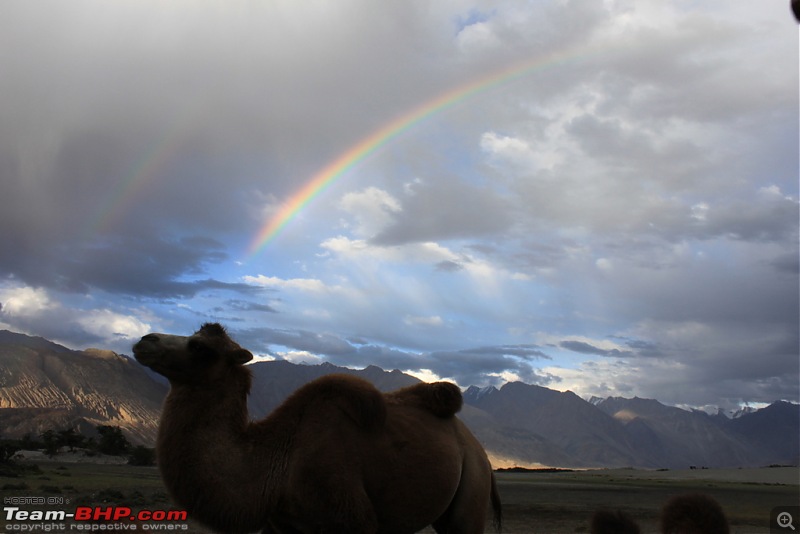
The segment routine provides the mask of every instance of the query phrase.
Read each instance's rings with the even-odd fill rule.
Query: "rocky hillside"
[[[725,422],[726,426],[730,431],[754,444],[760,452],[763,458],[763,462],[769,464],[800,464],[800,439],[798,406],[788,402],[776,402],[764,408],[753,411]]]
[[[0,331],[0,429],[3,437],[20,437],[27,433],[37,435],[46,429],[66,428],[93,429],[96,425],[107,424],[121,427],[133,443],[152,443],[155,437],[160,406],[167,390],[166,386],[154,380],[134,361],[109,351],[90,349],[83,351],[72,351],[46,340]]]
[[[622,425],[629,442],[642,458],[646,458],[651,465],[660,464],[675,466],[728,466],[751,465],[763,462],[761,451],[746,439],[731,432],[723,421],[712,418],[704,412],[690,411],[664,405],[653,399],[639,399],[609,398],[596,405],[599,409],[608,414]]]
[[[538,386],[518,383],[508,383],[500,388],[469,388],[464,394],[466,403],[489,416],[483,418],[493,425],[493,437],[486,440],[497,453],[504,452],[521,463],[536,462],[552,465],[581,467],[624,466],[663,468],[758,466],[773,464],[798,464],[800,449],[800,406],[785,402],[777,402],[763,409],[744,414],[733,420],[722,415],[712,416],[700,411],[689,411],[665,405],[652,399],[610,397],[587,402],[570,392],[559,392]],[[524,435],[525,446],[510,448],[509,437]],[[489,425],[476,425],[476,434],[482,434]]]

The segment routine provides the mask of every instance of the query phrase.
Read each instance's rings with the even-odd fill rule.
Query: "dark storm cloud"
[[[775,258],[769,262],[770,265],[780,272],[791,275],[798,275],[800,272],[800,255],[790,252],[788,252]]]
[[[88,292],[92,288],[110,292],[159,298],[190,297],[208,289],[223,288],[239,291],[252,290],[243,284],[228,284],[202,277],[208,266],[229,260],[228,250],[219,240],[248,222],[240,206],[243,189],[237,189],[236,180],[227,175],[231,170],[199,153],[193,154],[192,163],[174,162],[150,169],[146,160],[151,154],[134,150],[131,145],[144,149],[139,134],[127,138],[118,131],[88,133],[68,136],[48,162],[46,157],[39,161],[40,169],[14,160],[14,156],[0,159],[0,172],[3,176],[3,192],[0,201],[0,273],[32,285],[72,292]],[[138,175],[143,167],[150,173]]]
[[[295,190],[299,179],[313,174],[330,158],[402,109],[442,85],[437,68],[431,76],[382,76],[387,50],[400,70],[417,69],[415,62],[402,60],[424,41],[437,38],[419,17],[411,16],[415,6],[362,6],[356,22],[346,12],[308,13],[298,19],[296,11],[254,6],[242,10],[208,6],[131,4],[112,5],[80,0],[69,8],[48,2],[48,10],[19,1],[3,4],[0,40],[3,48],[19,52],[3,57],[3,120],[0,124],[0,251],[0,273],[35,285],[81,292],[91,287],[150,295],[193,296],[202,284],[181,282],[181,278],[196,277],[208,262],[222,260],[209,252],[198,254],[170,242],[188,235],[207,235],[226,241],[252,233],[264,222],[263,204],[269,199],[276,204]],[[368,109],[356,114],[338,104],[354,98]],[[170,243],[145,252],[137,241],[151,239]],[[374,29],[388,22],[404,39]],[[361,46],[361,31],[371,36],[374,47]],[[448,232],[456,232],[461,216],[452,216]],[[220,19],[238,31],[220,31]]]
[[[344,366],[365,367],[369,365],[376,365],[387,370],[399,368],[406,369],[413,368],[415,361],[419,360],[419,354],[413,353],[372,344],[360,339],[351,342],[331,334],[323,334],[300,330],[287,330],[268,328],[259,328],[255,329],[246,329],[236,333],[237,340],[245,346],[262,353],[280,356],[280,351],[275,347],[284,347],[292,351],[301,351],[324,357],[333,364]]]
[[[228,309],[235,311],[243,311],[248,312],[252,311],[268,313],[277,313],[277,310],[271,306],[266,304],[256,302],[241,300],[228,300],[226,303]]]
[[[683,268],[668,267],[656,272],[633,268],[622,268],[607,280],[612,285],[613,293],[621,299],[627,299],[635,292],[642,298],[638,305],[624,305],[622,301],[610,301],[605,305],[612,310],[623,304],[631,313],[646,313],[651,319],[681,322],[692,321],[709,324],[742,323],[791,325],[798,316],[797,301],[798,279],[787,273],[777,273],[768,265],[762,265],[757,257],[736,259],[740,268],[735,270],[728,268],[724,262],[708,260],[693,261]]]
[[[798,217],[800,217],[800,207],[795,199],[785,197],[776,192],[763,190],[747,200],[737,200],[714,207],[709,207],[705,220],[697,224],[698,237],[708,239],[725,236],[738,240],[760,242],[786,242],[798,236]]]
[[[496,385],[505,382],[504,374],[517,376],[520,380],[541,385],[553,382],[556,378],[540,373],[537,360],[551,359],[536,346],[530,345],[506,345],[504,346],[488,346],[452,351],[437,351],[426,355],[423,368],[429,368],[440,376],[453,378],[458,384],[467,385],[492,383]]]
[[[439,376],[454,379],[462,385],[493,383],[499,384],[504,381],[499,375],[504,372],[512,373],[525,380],[541,384],[557,381],[557,377],[541,372],[537,361],[551,359],[534,344],[485,346],[468,349],[422,353],[414,352],[368,343],[361,339],[352,343],[333,335],[297,330],[284,330],[265,328],[237,331],[236,338],[245,346],[268,354],[279,354],[274,346],[281,346],[292,350],[301,351],[324,357],[333,364],[344,366],[361,367],[375,365],[387,370],[395,369],[416,371],[429,370]]]
[[[0,267],[17,278],[32,285],[54,288],[65,291],[87,293],[94,288],[113,293],[159,298],[186,298],[210,289],[223,289],[246,293],[252,293],[259,290],[249,284],[223,282],[202,276],[206,266],[224,260],[226,254],[220,244],[206,238],[185,238],[172,241],[160,239],[154,236],[148,239],[118,239],[91,247],[71,249],[68,243],[38,251],[38,254],[0,259]],[[20,259],[24,259],[26,263],[19,265]],[[196,280],[185,280],[188,276]]]
[[[559,347],[575,352],[583,354],[589,354],[613,357],[621,357],[631,355],[631,353],[626,351],[621,351],[618,349],[603,349],[595,346],[589,343],[573,340],[567,340],[559,343]]]
[[[239,338],[250,341],[256,350],[265,349],[273,345],[277,345],[300,351],[308,352],[319,355],[336,356],[348,355],[355,352],[356,348],[347,341],[334,335],[301,330],[287,330],[268,328],[258,328],[240,332]]]
[[[538,345],[508,345],[479,347],[465,352],[467,352],[479,355],[494,355],[513,356],[525,359],[552,359],[548,355],[541,351]]]
[[[636,360],[626,359],[628,365],[642,366],[640,387],[651,392],[654,397],[669,403],[696,405],[706,404],[702,398],[714,398],[727,399],[720,404],[734,405],[751,398],[753,402],[771,402],[780,398],[792,398],[790,391],[797,392],[800,385],[800,360],[796,357],[800,339],[796,326],[789,325],[734,321],[716,324],[692,322],[678,324],[660,323],[651,327],[661,332],[650,332],[648,337],[657,340],[659,357]],[[664,366],[669,371],[646,371],[659,365]]]
[[[454,261],[446,260],[436,264],[435,269],[440,272],[457,272],[463,270],[464,266]]]
[[[611,336],[612,338],[616,338],[620,340],[638,356],[649,357],[662,357],[664,355],[657,343],[647,340],[631,339],[623,337]],[[627,350],[622,352],[627,353]]]

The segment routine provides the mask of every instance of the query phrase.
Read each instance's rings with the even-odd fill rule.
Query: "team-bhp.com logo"
[[[180,510],[133,510],[125,506],[98,507],[78,506],[73,513],[62,510],[24,510],[17,506],[4,506],[5,532],[46,532],[61,531],[154,530],[187,530],[187,512]]]

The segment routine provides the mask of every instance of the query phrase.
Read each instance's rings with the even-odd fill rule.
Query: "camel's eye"
[[[205,358],[211,355],[212,352],[209,346],[203,341],[199,339],[194,338],[189,340],[187,344],[187,348],[191,355],[195,358]]]

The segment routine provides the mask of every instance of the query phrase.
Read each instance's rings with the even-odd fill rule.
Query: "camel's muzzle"
[[[154,362],[159,352],[163,351],[163,349],[160,345],[160,337],[156,334],[147,334],[138,342],[132,348],[135,359],[140,363],[148,366]]]

